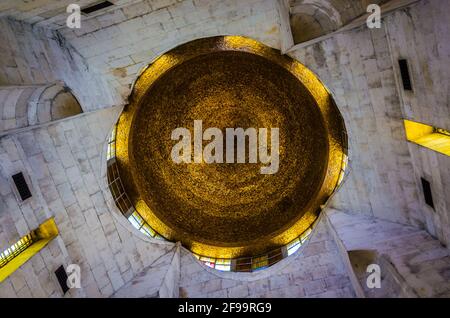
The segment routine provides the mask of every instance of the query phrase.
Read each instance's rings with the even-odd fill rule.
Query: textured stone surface
[[[159,242],[152,244],[140,237],[138,233],[130,234],[131,224],[126,227],[117,221],[118,217],[112,214],[121,212],[110,209],[106,202],[111,199],[105,183],[105,175],[101,173],[106,162],[101,159],[107,136],[120,108],[116,107],[33,129],[20,133],[0,138],[0,175],[2,187],[0,199],[0,244],[2,248],[11,245],[50,216],[54,216],[60,235],[1,284],[0,291],[2,295],[11,297],[31,295],[37,297],[63,296],[53,272],[61,265],[78,264],[81,268],[81,290],[70,290],[68,296],[83,297],[98,297],[109,296],[146,267],[173,247],[172,243]],[[11,175],[20,171],[24,173],[27,179],[33,196],[24,202],[17,201]],[[97,148],[96,156],[89,158],[86,148],[79,145],[91,144]]]
[[[180,246],[176,245],[168,252],[153,262],[150,266],[146,268],[126,284],[119,289],[113,296],[117,298],[169,298],[178,297],[179,293],[180,263]]]
[[[6,17],[0,18],[0,43],[8,43],[2,46],[0,53],[0,85],[41,84],[63,81],[72,91],[81,104],[83,111],[93,110],[122,103],[119,99],[115,99],[114,94],[106,88],[104,80],[94,73],[86,63],[83,57],[58,33]]]
[[[450,269],[450,251],[424,231],[408,226],[361,216],[351,215],[330,209],[329,213],[331,222],[348,251],[359,250],[372,250],[385,257],[388,262],[379,262],[383,276],[390,276],[388,264],[392,265],[399,276],[396,282],[393,281],[396,277],[388,277],[387,286],[382,285],[384,296],[393,297],[403,296],[420,297],[448,297],[450,293],[450,283],[448,279],[448,273]]]
[[[309,242],[298,250],[293,256],[282,261],[266,270],[249,273],[240,273],[220,272],[209,269],[202,265],[186,250],[182,250],[181,265],[180,297],[292,297],[296,298],[303,297],[325,297],[334,295],[336,297],[354,297],[354,292],[337,248],[328,231],[326,223],[322,219],[315,229]]]
[[[422,1],[408,10],[397,12],[387,20],[387,31],[396,73],[400,75],[397,59],[407,58],[413,86],[413,92],[404,91],[400,76],[396,77],[403,117],[415,121],[450,130],[450,97],[449,93],[450,77],[450,24],[446,13],[450,10],[450,3],[444,0],[432,1]],[[408,146],[412,159],[415,176],[414,180],[419,194],[419,202],[427,230],[450,247],[450,198],[448,189],[450,189],[450,157],[408,142]],[[427,179],[431,184],[435,211],[426,205],[421,187],[421,177]]]
[[[447,15],[450,3],[445,0],[421,0],[418,4],[402,10],[383,19],[383,29],[368,30],[365,26],[346,32],[290,54],[315,72],[331,91],[345,119],[349,134],[351,174],[332,202],[332,206],[347,212],[333,222],[347,249],[374,249],[389,256],[396,271],[417,296],[449,296],[449,251],[424,231],[417,229],[422,227],[448,245],[449,241],[449,158],[406,142],[402,122],[404,117],[449,129],[449,27]],[[55,216],[60,235],[0,285],[0,297],[61,297],[62,293],[53,273],[60,264],[78,263],[82,270],[82,289],[70,291],[66,297],[108,297],[172,248],[174,244],[150,243],[113,214],[118,212],[110,205],[111,196],[105,188],[103,152],[106,138],[119,109],[112,109],[38,127],[0,138],[0,247],[8,246],[48,217]],[[42,84],[61,80],[72,89],[85,111],[123,104],[140,69],[166,50],[195,38],[223,34],[239,34],[249,36],[276,48],[280,48],[278,15],[272,0],[231,0],[139,1],[123,0],[119,6],[84,20],[82,30],[71,30],[64,27],[65,13],[61,12],[47,19],[42,17],[56,2],[61,10],[67,1],[48,1],[39,8],[33,8],[33,2],[23,2],[20,10],[2,6],[0,25],[0,52],[0,85]],[[219,273],[204,268],[185,250],[181,250],[180,297],[280,296],[303,297],[353,297],[354,293],[339,253],[326,228],[322,226],[313,236],[310,244],[293,257],[265,271],[253,274]],[[18,201],[10,176],[23,170],[34,196],[25,202]],[[397,62],[397,58],[408,58],[415,93],[403,93]],[[5,121],[2,128],[17,126],[24,111],[22,107],[8,107],[0,114]],[[431,183],[436,207],[435,212],[425,205],[420,188],[420,177],[426,177]],[[391,282],[385,294],[396,297],[400,290]],[[49,31],[46,27],[59,28],[59,32]],[[7,103],[17,100],[14,93]],[[27,22],[11,20],[8,15]]]

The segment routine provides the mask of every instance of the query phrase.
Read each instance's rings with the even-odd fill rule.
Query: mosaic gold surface
[[[163,55],[147,67],[137,80],[128,105],[119,119],[116,156],[122,181],[131,200],[138,211],[154,229],[168,239],[180,241],[195,253],[213,257],[235,257],[256,255],[288,243],[309,227],[317,217],[321,206],[332,193],[338,181],[346,145],[343,136],[345,129],[342,119],[328,92],[312,72],[296,61],[251,39],[235,36],[225,36],[197,40],[180,46]],[[261,164],[175,164],[171,158],[171,149],[177,142],[170,139],[172,130],[179,127],[189,128],[193,137],[193,120],[203,120],[203,128],[218,127],[225,133],[225,128],[280,128],[279,169],[276,174],[266,175],[260,173]]]

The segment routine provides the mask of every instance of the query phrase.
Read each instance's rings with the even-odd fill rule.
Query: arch
[[[290,22],[292,35],[294,40],[294,45],[311,40],[338,30],[358,17],[366,13],[368,4],[376,4],[381,5],[387,2],[387,0],[331,0],[327,1],[319,0],[294,0],[290,6]]]
[[[59,83],[52,83],[54,84],[40,85],[12,86],[0,86],[0,132],[41,124],[73,116],[83,112],[80,104],[69,88]]]

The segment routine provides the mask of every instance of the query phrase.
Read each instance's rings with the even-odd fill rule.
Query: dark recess
[[[421,180],[424,196],[426,204],[433,208],[434,210],[434,204],[432,196],[431,188],[430,184],[426,179],[422,178],[421,179]]]
[[[24,177],[22,172],[21,172],[12,176],[14,182],[17,189],[22,200],[23,201],[31,197],[32,195]]]
[[[96,11],[115,5],[109,1],[103,1],[97,4],[81,9],[81,12],[85,14],[89,14]]]
[[[407,60],[403,59],[401,59],[400,61],[399,59],[399,64],[404,90],[410,91],[414,90],[412,88],[412,84],[409,71]]]
[[[63,265],[61,265],[55,272],[55,274],[62,289],[64,295],[69,289],[67,282],[68,277]]]

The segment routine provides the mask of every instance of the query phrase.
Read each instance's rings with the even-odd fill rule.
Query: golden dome
[[[225,36],[197,40],[180,46],[163,55],[146,68],[137,80],[129,103],[120,117],[118,126],[116,156],[122,181],[127,193],[137,210],[152,228],[168,239],[180,241],[194,252],[211,257],[235,257],[256,255],[288,243],[309,227],[316,219],[320,208],[335,189],[340,173],[345,150],[344,126],[340,115],[329,93],[316,77],[300,63],[251,39],[235,36]],[[174,163],[171,157],[172,148],[176,143],[171,137],[172,130],[183,126],[193,134],[194,120],[202,120],[203,128],[216,127],[225,132],[225,128],[279,128],[279,170],[272,174],[260,174],[261,163]],[[209,142],[203,140],[203,147]]]

